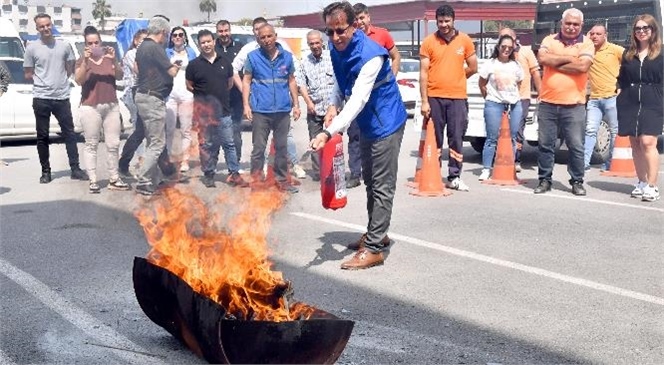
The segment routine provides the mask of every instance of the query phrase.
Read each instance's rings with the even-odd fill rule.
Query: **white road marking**
[[[49,308],[57,313],[75,326],[96,342],[123,350],[108,349],[110,352],[130,363],[141,364],[160,364],[164,363],[152,356],[143,355],[148,352],[121,334],[76,306],[28,273],[14,266],[0,257],[0,273],[15,282]]]
[[[545,194],[539,194],[537,198],[541,197],[556,198],[587,202],[601,204],[624,207],[636,209],[654,211],[664,213],[664,208],[659,208],[645,205],[648,204],[653,204],[645,202],[641,205],[609,201],[602,200],[568,195],[561,195],[553,193],[547,193]],[[503,188],[502,191],[517,193],[534,196],[535,194],[530,190],[523,190],[508,188]]]
[[[664,298],[658,297],[625,289],[580,278],[570,276],[535,267],[521,264],[484,255],[439,244],[403,235],[390,232],[390,237],[401,242],[406,242],[414,245],[448,253],[454,255],[471,259],[532,274],[605,292],[616,295],[664,306]],[[295,212],[290,214],[303,218],[355,230],[359,232],[365,232],[366,227],[337,220],[330,219],[306,213]]]

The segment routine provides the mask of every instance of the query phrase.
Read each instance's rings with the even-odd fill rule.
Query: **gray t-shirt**
[[[23,67],[34,68],[33,85],[33,96],[36,98],[61,100],[68,99],[70,95],[70,84],[66,69],[67,62],[75,62],[75,56],[73,50],[69,44],[61,40],[56,39],[54,43],[50,44],[44,44],[40,39],[29,43],[25,52]]]

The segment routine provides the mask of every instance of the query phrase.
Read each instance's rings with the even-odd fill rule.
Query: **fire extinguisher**
[[[330,209],[334,210],[345,207],[347,203],[347,193],[345,177],[345,167],[343,145],[343,141],[341,135],[336,132],[320,151],[320,176],[322,205],[326,209]]]

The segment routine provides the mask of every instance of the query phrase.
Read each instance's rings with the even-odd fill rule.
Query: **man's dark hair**
[[[219,20],[216,24],[216,27],[219,27],[221,25],[228,25],[230,27],[231,25],[229,21],[224,19],[221,19],[223,20]]]
[[[257,24],[264,23],[268,23],[267,19],[266,19],[263,17],[257,17],[253,19],[252,23],[252,27],[256,25]]]
[[[50,21],[51,17],[49,14],[43,13],[39,13],[36,15],[35,16],[33,20],[34,20],[36,24],[37,19],[44,18],[48,18]]]
[[[92,26],[93,25],[89,25],[85,27],[83,33],[84,38],[88,36],[88,35],[95,34],[101,38],[101,37],[96,27]]]
[[[200,43],[200,41],[201,37],[206,36],[210,36],[214,41],[214,35],[210,30],[206,29],[203,29],[198,32],[197,37],[198,42]]]
[[[357,15],[364,13],[369,13],[369,9],[368,8],[365,4],[361,3],[357,3],[353,5],[353,9],[356,16]]]
[[[453,8],[449,5],[442,5],[437,8],[435,14],[436,18],[441,17],[450,17],[455,20],[455,12]]]
[[[323,20],[325,23],[328,16],[333,16],[341,12],[346,14],[347,20],[347,24],[352,25],[356,19],[355,12],[352,5],[347,1],[341,2],[335,2],[330,4],[324,8],[322,15]]]

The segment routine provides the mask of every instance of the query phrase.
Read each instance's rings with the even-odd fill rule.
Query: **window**
[[[24,5],[18,5],[19,14],[22,15],[26,15],[28,12],[28,7]]]
[[[62,7],[54,7],[54,13],[57,14],[61,14],[62,12]]]
[[[24,54],[23,46],[19,38],[13,37],[0,37],[0,56],[4,57],[23,58]]]
[[[2,7],[2,11],[3,13],[8,15],[12,13],[13,8],[11,4],[7,4],[9,5],[3,5]]]
[[[46,7],[44,6],[37,6],[37,13],[45,13],[46,11]]]
[[[57,27],[62,27],[63,25],[63,21],[61,20],[54,20],[54,25]]]

